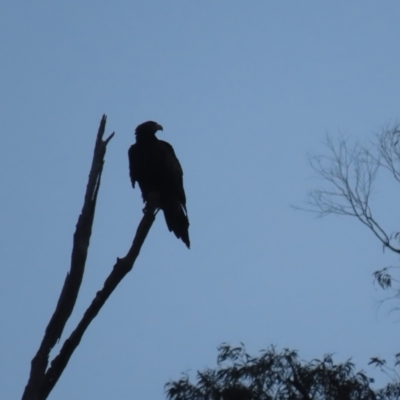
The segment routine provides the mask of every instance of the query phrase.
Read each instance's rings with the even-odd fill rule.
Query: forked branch
[[[60,338],[66,323],[71,314],[76,302],[83,277],[88,250],[92,229],[98,193],[100,185],[107,145],[114,135],[114,132],[105,140],[103,140],[107,116],[103,115],[98,131],[91,168],[87,185],[83,207],[76,226],[76,230],[74,234],[71,258],[70,270],[66,278],[55,310],[46,329],[42,342],[36,354],[31,363],[31,367],[30,376],[22,398],[24,400],[29,400],[38,399],[37,395],[39,390],[45,384],[45,374],[48,367],[50,352]]]
[[[111,272],[105,282],[103,288],[98,292],[79,323],[68,339],[64,343],[59,353],[51,363],[51,367],[48,370],[45,376],[45,381],[40,391],[39,400],[46,399],[48,395],[54,387],[65,368],[71,356],[76,348],[79,344],[83,335],[90,324],[105,303],[108,298],[127,273],[131,270],[150,229],[155,219],[157,203],[150,200],[146,207],[144,215],[139,225],[131,247],[124,258],[118,259]]]

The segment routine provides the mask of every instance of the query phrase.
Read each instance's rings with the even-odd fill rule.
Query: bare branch
[[[103,139],[107,116],[103,115],[98,131],[91,168],[88,181],[83,207],[76,226],[76,230],[74,234],[70,270],[66,278],[55,310],[46,329],[43,339],[38,351],[33,359],[31,363],[31,370],[29,379],[23,395],[23,400],[29,400],[36,399],[39,388],[42,387],[45,381],[45,374],[48,367],[49,357],[50,352],[60,338],[66,323],[72,312],[78,295],[84,272],[94,217],[98,192],[100,185],[106,149],[108,143],[114,135],[114,132],[104,141]]]
[[[318,189],[311,191],[308,195],[308,211],[316,212],[320,216],[325,216],[330,214],[345,215],[355,217],[370,229],[379,240],[387,247],[396,253],[400,253],[400,249],[392,245],[391,238],[374,217],[370,205],[370,200],[374,181],[379,167],[383,166],[391,170],[395,177],[400,179],[400,147],[394,150],[394,133],[390,136],[386,131],[376,146],[379,154],[375,155],[367,149],[358,145],[349,148],[347,139],[340,137],[335,143],[330,136],[326,140],[326,145],[329,151],[329,155],[317,156],[310,156],[309,161],[312,168],[323,181],[328,184],[328,189]]]
[[[106,280],[102,289],[98,292],[79,323],[68,339],[64,343],[59,353],[51,363],[51,367],[47,371],[44,384],[41,388],[37,400],[42,400],[46,399],[60,377],[74,351],[79,344],[83,335],[90,324],[96,316],[111,294],[127,273],[131,270],[150,229],[155,219],[158,200],[154,199],[148,202],[146,206],[145,213],[139,225],[131,247],[125,257],[117,260],[112,271]]]
[[[377,143],[375,144],[378,149],[381,156],[380,162],[380,166],[381,166],[389,170],[397,181],[400,182],[400,142],[399,144],[400,136],[400,124],[396,124],[391,128],[389,127],[384,130],[381,134],[377,136]]]

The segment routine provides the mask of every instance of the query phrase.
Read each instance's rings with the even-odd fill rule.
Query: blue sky
[[[107,132],[117,131],[109,145],[87,267],[78,304],[65,332],[70,333],[114,264],[127,251],[141,216],[142,203],[138,190],[132,190],[129,180],[127,150],[134,140],[134,127],[150,118],[165,126],[159,137],[172,143],[184,169],[192,248],[189,252],[167,229],[161,214],[157,218],[134,269],[117,289],[88,330],[50,398],[56,400],[163,398],[163,384],[185,372],[215,365],[216,347],[223,342],[235,344],[242,340],[253,353],[272,344],[298,350],[305,360],[335,352],[338,362],[352,357],[359,368],[365,368],[370,356],[392,357],[398,350],[399,318],[388,314],[390,307],[377,308],[383,295],[372,283],[372,271],[399,261],[383,251],[378,241],[355,220],[334,217],[322,219],[289,207],[304,202],[308,190],[318,185],[307,163],[306,152],[322,153],[325,134],[348,133],[356,140],[366,141],[399,116],[400,93],[399,2],[356,1],[348,2],[294,1],[154,1],[138,2],[4,2],[0,7],[0,109],[2,133],[0,137],[0,178],[2,187],[0,268],[0,398],[19,398],[27,381],[30,362],[37,349],[68,270],[73,233],[82,202],[97,129],[102,113],[108,114]],[[390,181],[379,186],[374,207],[389,232],[397,231],[395,201],[389,205],[383,190],[396,191]]]

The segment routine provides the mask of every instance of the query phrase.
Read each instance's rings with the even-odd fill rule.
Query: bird
[[[163,127],[155,121],[147,121],[137,126],[135,130],[136,142],[130,147],[128,152],[130,177],[133,188],[137,182],[141,190],[143,202],[147,203],[151,194],[157,194],[159,202],[159,208],[163,210],[165,219],[168,229],[174,233],[177,238],[182,240],[185,245],[190,249],[189,228],[189,222],[186,204],[186,197],[183,184],[183,171],[180,163],[171,144],[156,137],[157,130],[163,131]]]

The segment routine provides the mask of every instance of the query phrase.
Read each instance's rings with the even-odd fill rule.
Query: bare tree
[[[108,144],[114,135],[114,132],[105,140],[103,140],[107,117],[103,115],[98,132],[83,207],[77,223],[73,241],[70,269],[65,281],[54,313],[50,320],[39,348],[31,363],[31,369],[29,379],[22,397],[23,400],[42,400],[46,399],[57,382],[68,363],[90,323],[96,316],[110,295],[127,273],[131,270],[143,243],[154,221],[158,206],[156,197],[150,199],[146,205],[143,217],[139,225],[131,246],[126,256],[117,260],[102,289],[97,292],[93,300],[75,329],[64,342],[58,355],[51,362],[49,359],[51,351],[61,336],[66,323],[72,312],[76,302],[83,277],[90,240],[106,150]]]
[[[308,193],[308,203],[307,210],[315,212],[320,216],[325,216],[331,214],[342,215],[354,217],[367,227],[375,235],[385,248],[400,255],[400,232],[391,233],[376,219],[371,206],[371,197],[378,170],[386,170],[400,184],[400,123],[386,128],[379,134],[367,146],[356,144],[350,147],[348,138],[341,136],[335,140],[328,135],[325,143],[328,150],[328,155],[309,156],[309,163],[318,177],[322,179],[323,188],[314,189]],[[375,278],[380,286],[385,289],[392,288],[395,293],[395,297],[400,298],[400,284],[394,288],[393,283],[400,283],[388,272],[399,267],[386,267],[374,273]]]

